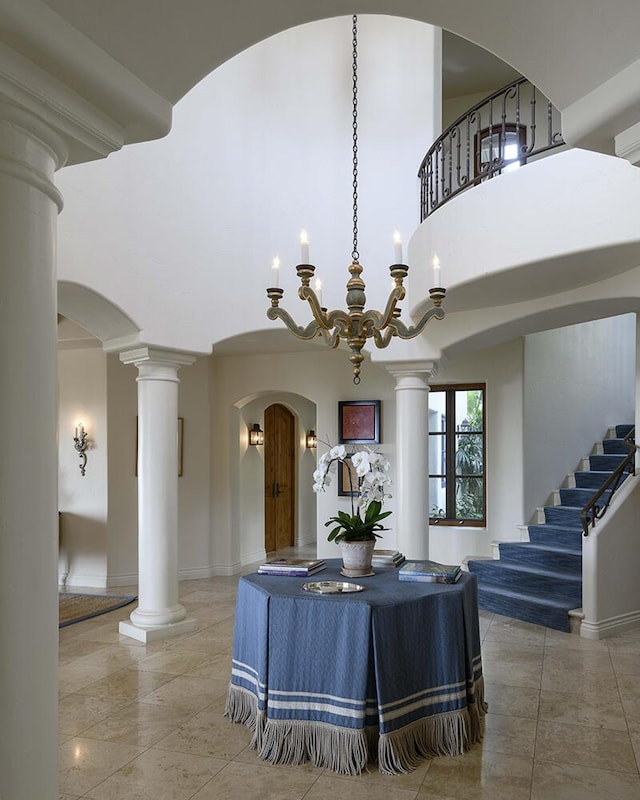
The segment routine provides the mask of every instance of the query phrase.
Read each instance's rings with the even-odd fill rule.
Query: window
[[[467,523],[479,526],[485,526],[485,459],[484,384],[432,386],[429,395],[429,515],[431,524],[462,524]]]
[[[526,129],[523,125],[506,124],[498,125],[492,129],[484,129],[474,137],[475,167],[475,175],[476,179],[508,172],[520,167],[522,162],[519,156],[526,151]]]

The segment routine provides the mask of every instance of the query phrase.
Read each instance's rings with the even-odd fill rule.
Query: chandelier
[[[321,336],[329,347],[336,348],[344,338],[351,352],[349,359],[352,363],[354,384],[359,384],[361,367],[364,357],[361,352],[368,338],[372,339],[376,347],[383,348],[388,346],[392,338],[410,339],[419,335],[431,319],[442,319],[445,314],[442,304],[447,290],[437,286],[440,272],[438,259],[434,256],[433,269],[435,287],[429,290],[432,305],[415,325],[405,325],[400,319],[401,311],[397,304],[404,299],[406,293],[403,283],[410,267],[401,263],[392,264],[389,269],[394,282],[384,312],[371,309],[365,311],[365,283],[361,276],[364,267],[359,263],[358,240],[358,105],[357,101],[358,69],[357,15],[353,15],[352,30],[353,61],[352,65],[353,85],[352,100],[353,156],[352,160],[353,190],[353,241],[352,262],[348,269],[350,277],[346,285],[346,304],[349,312],[340,309],[329,311],[322,306],[321,300],[310,284],[316,268],[308,263],[302,263],[295,267],[301,284],[298,290],[298,298],[309,303],[313,318],[306,326],[298,325],[287,311],[279,305],[285,291],[277,286],[266,289],[271,304],[266,313],[270,320],[280,319],[298,339],[309,340]],[[301,237],[303,261],[308,259],[308,240],[304,231]],[[399,262],[402,258],[402,246],[396,233],[394,253]],[[279,260],[274,259],[274,274],[278,276]],[[316,280],[316,291],[320,282]]]

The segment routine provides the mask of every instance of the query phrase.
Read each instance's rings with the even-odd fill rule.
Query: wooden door
[[[295,420],[293,414],[283,405],[275,404],[265,409],[264,422],[265,493],[265,551],[270,552],[294,545],[295,457]]]

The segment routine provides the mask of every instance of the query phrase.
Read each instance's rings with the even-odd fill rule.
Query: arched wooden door
[[[270,552],[293,545],[295,521],[294,507],[295,497],[295,417],[284,405],[275,404],[266,408],[264,416],[265,511],[265,551]]]

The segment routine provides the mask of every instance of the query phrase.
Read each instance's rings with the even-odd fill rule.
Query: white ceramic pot
[[[372,557],[376,542],[372,540],[370,541],[358,541],[352,542],[340,541],[340,545],[343,563],[342,573],[348,577],[362,577],[373,574],[372,567]]]

